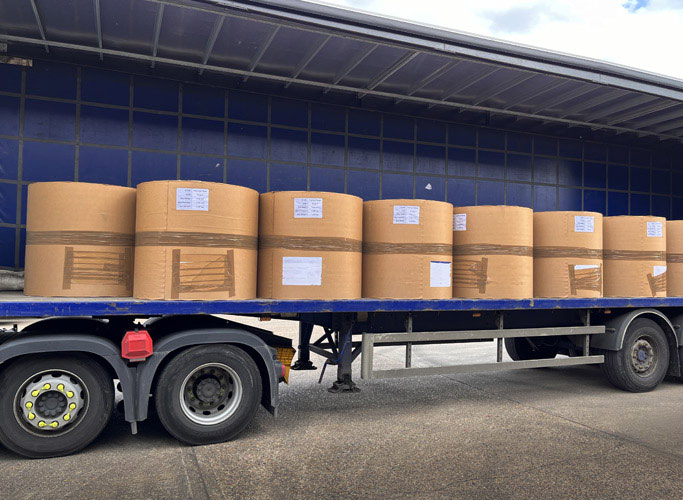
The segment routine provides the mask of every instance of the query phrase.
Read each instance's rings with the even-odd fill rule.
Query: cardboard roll
[[[533,294],[533,260],[532,256],[533,236],[533,212],[529,208],[513,206],[473,206],[471,207],[454,207],[453,212],[453,296],[465,298],[485,298],[518,299],[531,298]]]
[[[132,188],[99,184],[68,182],[31,183],[28,188],[27,217],[27,238],[24,291],[26,295],[95,297],[106,296],[130,296],[132,292],[136,190]]]
[[[136,231],[134,297],[144,299],[181,300],[209,300],[252,299],[256,297],[258,210],[258,193],[254,190],[239,186],[197,181],[154,181],[138,184]]]
[[[665,297],[667,293],[667,268],[666,255],[667,245],[666,222],[665,218],[648,216],[617,216],[603,218],[604,297]]]
[[[603,218],[600,213],[574,211],[534,212],[534,297],[601,297],[603,293]]]
[[[363,212],[363,296],[370,298],[408,298],[437,299],[450,298],[452,294],[452,236],[451,225],[453,209],[450,203],[425,200],[399,199],[364,202]]]
[[[302,191],[264,193],[260,196],[258,297],[262,298],[283,299],[356,299],[361,297],[362,199],[355,196],[337,193]]]
[[[666,226],[667,264],[666,278],[667,284],[667,295],[671,297],[683,296],[683,220],[677,221],[667,221]]]

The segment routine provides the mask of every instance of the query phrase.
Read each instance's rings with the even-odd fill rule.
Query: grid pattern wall
[[[366,199],[415,198],[446,200],[457,205],[490,204],[521,205],[541,210],[593,210],[609,215],[660,215],[670,218],[683,218],[683,183],[683,160],[660,152],[500,130],[230,90],[71,65],[37,62],[31,69],[0,64],[0,268],[23,268],[27,185],[36,181],[82,181],[134,186],[143,181],[163,179],[193,179],[244,185],[262,192],[273,190],[316,190],[346,192]]]

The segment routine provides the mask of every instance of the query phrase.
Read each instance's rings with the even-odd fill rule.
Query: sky
[[[323,0],[327,3],[404,19],[421,24],[428,24],[561,52],[588,57],[643,70],[683,79],[683,0],[408,0]]]

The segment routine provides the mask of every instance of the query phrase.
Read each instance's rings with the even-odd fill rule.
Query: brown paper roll
[[[323,192],[292,191],[264,193],[260,196],[258,297],[262,298],[285,299],[356,299],[361,297],[361,275],[362,199],[351,195]]]
[[[666,221],[663,217],[640,216],[618,216],[603,218],[604,237],[603,241],[604,277],[604,297],[665,297],[667,292],[666,274]]]
[[[467,298],[485,298],[518,299],[531,298],[533,294],[533,260],[532,256],[533,236],[533,214],[530,208],[511,206],[473,206],[471,207],[454,207],[453,212],[453,296]]]
[[[251,299],[256,297],[257,237],[258,219],[258,193],[252,189],[224,184],[195,181],[154,181],[138,184],[135,261],[135,276],[134,297],[145,299],[184,300],[208,300]]]
[[[133,288],[133,250],[135,219],[135,189],[108,185],[71,182],[32,183],[28,188],[25,295],[95,297],[102,296],[131,296]]]
[[[603,239],[602,214],[594,212],[586,212],[559,211],[555,212],[539,212],[534,214],[534,297],[601,297],[603,292],[603,272],[602,249]]]
[[[667,221],[666,226],[667,262],[667,295],[671,297],[683,296],[683,221]]]
[[[371,298],[407,298],[440,299],[451,297],[452,235],[451,229],[452,215],[452,204],[425,200],[397,199],[364,202],[363,212],[363,296]]]

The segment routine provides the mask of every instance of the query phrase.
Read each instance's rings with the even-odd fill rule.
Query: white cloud
[[[428,24],[538,47],[602,60],[683,79],[683,0],[475,0],[327,0],[328,3],[400,18],[422,24]]]

